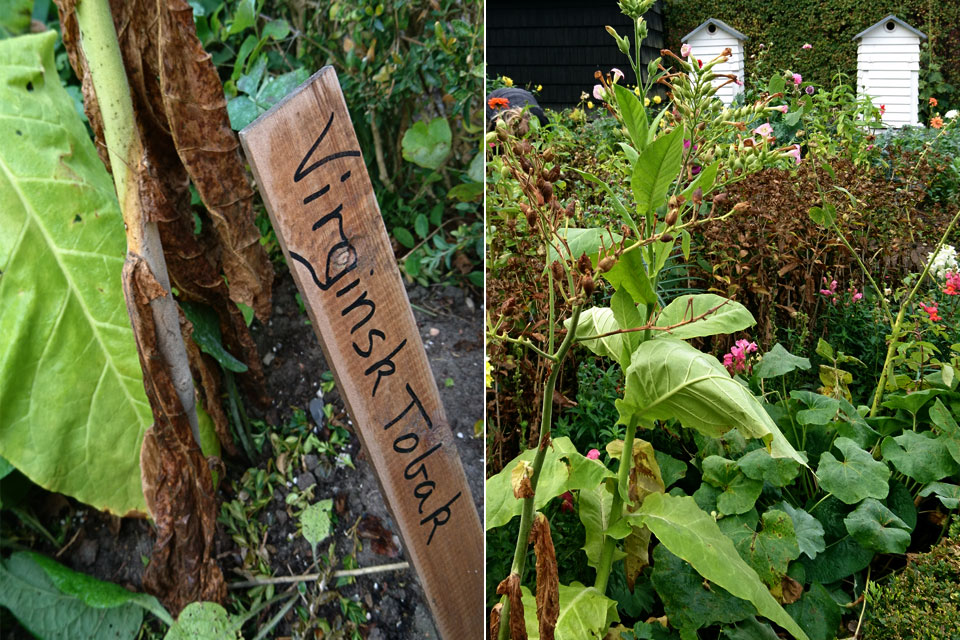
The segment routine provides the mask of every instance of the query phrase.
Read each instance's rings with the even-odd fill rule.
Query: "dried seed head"
[[[580,282],[580,286],[584,293],[587,297],[591,297],[593,295],[595,288],[595,284],[591,275],[587,274],[582,277]]]
[[[556,182],[560,175],[560,168],[558,165],[554,165],[551,169],[547,171],[542,174],[545,180],[552,182]]]
[[[544,162],[549,162],[553,161],[555,156],[553,148],[552,147],[545,150],[542,154],[542,158]]]
[[[671,227],[676,224],[678,216],[678,208],[670,208],[667,213],[665,217],[664,221],[667,227]]]
[[[674,240],[674,236],[669,233],[665,233],[660,235],[660,241],[665,242],[671,242]]]
[[[602,259],[598,262],[598,270],[602,273],[608,272],[617,262],[617,258],[611,255],[607,255]]]
[[[733,212],[740,212],[749,209],[750,205],[748,202],[738,202],[733,208]]]
[[[533,152],[533,148],[531,143],[527,140],[522,140],[519,145],[522,155],[528,155]]]
[[[576,209],[576,201],[573,199],[571,199],[566,206],[565,210],[566,216],[574,216]]]
[[[714,196],[713,201],[714,204],[722,204],[726,201],[728,197],[726,193],[719,193]]]
[[[550,266],[553,276],[555,280],[560,281],[563,279],[564,273],[563,267],[559,261],[553,261]]]
[[[591,260],[585,252],[579,258],[577,262],[577,268],[581,273],[586,274],[591,274],[593,269]]]
[[[543,195],[545,201],[553,200],[553,186],[551,182],[543,181],[542,184],[538,184],[538,188]]]
[[[533,172],[533,166],[531,162],[524,156],[519,156],[519,163],[521,167],[525,173],[529,174]]]
[[[703,189],[699,186],[692,194],[691,199],[694,205],[699,206],[703,203]]]

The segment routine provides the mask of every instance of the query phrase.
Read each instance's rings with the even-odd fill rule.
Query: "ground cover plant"
[[[956,317],[956,270],[952,246],[960,213],[950,202],[921,218],[909,207],[885,228],[878,204],[893,212],[906,201],[925,201],[924,152],[905,157],[875,142],[876,107],[839,86],[818,97],[790,73],[777,72],[744,100],[726,108],[710,98],[714,80],[713,61],[665,51],[638,88],[622,87],[616,70],[598,76],[591,109],[549,114],[550,125],[509,112],[488,139],[493,147],[488,169],[490,256],[488,264],[489,418],[486,523],[488,530],[488,601],[492,638],[861,638],[865,622],[892,615],[874,594],[897,581],[910,553],[926,550],[945,534],[960,471],[957,445],[959,338]],[[627,55],[643,33],[643,2],[620,4],[637,26],[634,35],[612,35]],[[908,242],[929,221],[930,225],[904,255],[883,256],[882,232]],[[771,283],[796,289],[792,314],[780,291],[764,307],[755,303]],[[668,100],[661,111],[643,108],[652,82],[668,85]],[[607,138],[586,150],[568,141],[592,135]],[[749,247],[773,245],[761,260],[751,262]],[[725,245],[716,267],[706,246]],[[602,112],[603,124],[583,119],[584,110]],[[929,141],[948,140],[955,122]],[[667,276],[674,264],[682,287]]]
[[[421,590],[403,560],[389,515],[350,423],[245,168],[234,130],[284,96],[325,61],[340,66],[361,136],[385,131],[390,143],[368,143],[370,163],[389,162],[392,192],[405,206],[384,207],[389,225],[416,235],[425,268],[415,273],[400,244],[418,320],[444,399],[463,409],[451,423],[469,473],[479,478],[479,447],[472,438],[480,412],[478,399],[480,338],[470,284],[478,257],[478,180],[470,174],[479,143],[480,90],[471,55],[479,55],[479,3],[400,4],[385,9],[340,3],[340,13],[294,23],[295,3],[119,3],[17,2],[4,12],[0,43],[0,168],[0,456],[0,623],[4,637],[317,637],[417,636],[434,631]],[[394,38],[388,55],[351,56],[344,39],[369,39],[371,30]],[[392,126],[367,116],[370,86],[378,81],[380,101]],[[326,20],[342,29],[330,54],[308,36],[327,30]],[[393,65],[389,82],[357,77]],[[425,121],[440,139],[423,140]]]

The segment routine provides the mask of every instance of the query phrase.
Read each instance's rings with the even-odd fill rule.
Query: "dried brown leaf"
[[[651,532],[645,525],[644,527],[631,527],[631,533],[624,539],[624,550],[627,554],[624,560],[625,574],[628,587],[632,592],[636,579],[645,567],[649,565],[649,548]]]
[[[790,604],[796,602],[803,594],[803,585],[799,582],[787,575],[783,575],[781,579],[781,594],[778,600],[783,604]]]
[[[517,499],[531,498],[535,495],[532,487],[531,480],[533,473],[533,468],[527,461],[521,460],[517,464],[511,473],[511,484],[514,495]]]
[[[549,521],[543,513],[537,513],[531,526],[530,539],[534,546],[536,557],[536,592],[537,614],[539,626],[539,633],[541,640],[553,640],[559,612],[559,585],[557,561],[551,534]]]
[[[527,640],[523,605],[521,596],[520,581],[519,574],[512,573],[499,584],[496,593],[502,595],[507,595],[509,603],[509,620],[510,636],[511,640]]]
[[[196,601],[222,601],[226,594],[226,585],[214,556],[216,503],[207,463],[194,440],[190,424],[177,395],[164,359],[156,345],[156,327],[149,301],[155,298],[158,283],[144,260],[130,253],[123,269],[123,286],[144,377],[144,386],[154,414],[155,422],[146,432],[141,453],[144,495],[157,528],[157,536],[150,562],[144,573],[143,583],[146,590],[157,595],[174,615],[189,603]]]
[[[399,556],[399,549],[397,545],[394,541],[394,534],[384,526],[382,520],[376,516],[372,515],[366,515],[361,519],[357,529],[357,535],[362,538],[371,540],[371,547],[375,553],[393,558]]]
[[[220,243],[223,268],[230,285],[231,299],[251,306],[262,321],[269,317],[273,269],[260,243],[259,232],[255,226],[252,205],[253,195],[239,150],[239,142],[229,123],[223,90],[215,66],[197,38],[192,9],[185,0],[170,0],[159,4],[159,39],[160,87],[170,132],[181,160],[209,212]]]
[[[499,632],[500,620],[503,605],[499,602],[491,609],[489,630],[490,634],[489,636],[490,640],[497,640]]]

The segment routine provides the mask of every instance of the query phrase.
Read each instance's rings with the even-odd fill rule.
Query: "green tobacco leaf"
[[[445,118],[440,117],[432,119],[428,124],[422,120],[415,122],[404,134],[401,142],[403,158],[421,167],[436,170],[443,164],[450,152],[451,146],[451,130],[449,124]]]
[[[784,487],[789,485],[799,473],[800,467],[796,461],[788,458],[773,458],[765,449],[757,449],[748,453],[737,460],[737,464],[746,476],[751,479],[767,482],[776,487]]]
[[[644,318],[628,291],[622,288],[615,291],[610,303],[617,323],[621,328],[627,329],[645,326]],[[616,360],[622,363],[629,363],[629,355],[641,341],[641,332],[631,332],[623,335],[625,353]]]
[[[247,371],[247,366],[228,352],[223,346],[218,314],[210,307],[204,304],[181,301],[178,304],[193,327],[192,337],[202,351],[213,357],[223,368],[230,371],[242,373]]]
[[[773,507],[786,513],[791,518],[800,552],[812,559],[825,549],[824,529],[822,524],[810,514],[802,509],[796,508],[784,501]]]
[[[76,596],[61,592],[45,570],[35,561],[32,553],[18,552],[5,560],[0,560],[0,605],[9,609],[22,625],[39,639],[68,638],[72,640],[98,640],[108,637],[112,638],[131,639],[135,638],[142,622],[142,608],[130,603],[119,603],[119,599],[113,598],[119,604],[96,607],[91,606]]]
[[[640,524],[645,524],[670,551],[687,561],[705,578],[717,584],[736,596],[752,603],[760,614],[783,627],[799,640],[807,640],[807,636],[779,605],[761,581],[754,570],[741,559],[731,540],[722,533],[713,518],[699,509],[692,498],[655,493],[648,496],[636,514],[628,517],[637,517]]]
[[[22,34],[29,30],[34,0],[0,0],[0,39],[14,36]]]
[[[718,623],[733,623],[744,619],[755,614],[756,610],[751,604],[730,594],[726,589],[714,584],[705,589],[703,578],[686,562],[661,544],[655,547],[652,555],[654,560],[651,580],[664,606],[664,610],[672,627],[693,630]]]
[[[898,517],[905,522],[911,533],[917,524],[917,511],[914,501],[914,497],[910,490],[899,480],[891,478],[889,492],[886,501],[886,506]]]
[[[807,633],[811,640],[835,640],[838,636],[837,632],[842,620],[843,609],[833,599],[825,588],[819,583],[814,583],[807,592],[803,594],[800,600],[785,607],[787,611]]]
[[[908,525],[880,502],[869,497],[863,501],[851,514],[844,519],[844,523],[851,536],[865,548],[884,553],[905,553],[911,540],[910,529]]]
[[[615,96],[628,133],[637,151],[642,153],[646,145],[648,129],[648,123],[645,109],[639,99],[631,90],[619,85],[614,85]]]
[[[673,484],[686,476],[688,464],[685,462],[659,451],[655,451],[655,455],[657,463],[661,471],[661,475],[665,488],[669,488]]]
[[[929,416],[934,425],[936,425],[940,433],[940,439],[953,459],[960,464],[960,427],[950,412],[939,398],[937,398],[933,407],[929,408]]]
[[[736,462],[714,455],[704,459],[702,464],[703,480],[718,488],[722,491],[717,497],[717,510],[724,514],[741,514],[747,512],[753,507],[763,488],[763,482],[748,478],[739,468]]]
[[[612,309],[603,307],[592,307],[581,313],[577,324],[576,339],[598,356],[612,358],[620,363],[625,353],[629,353],[629,341],[624,334],[617,334],[590,340],[583,340],[587,337],[601,335],[618,330],[622,328],[616,320]],[[571,319],[567,319],[564,326],[569,329]]]
[[[839,437],[834,444],[844,455],[844,462],[839,462],[830,451],[822,453],[817,471],[821,487],[846,504],[854,504],[868,497],[884,500],[889,492],[888,481],[891,472],[887,465],[876,460],[849,438]]]
[[[669,331],[655,331],[656,337],[670,337],[684,339],[732,333],[748,328],[756,323],[749,311],[739,303],[715,294],[691,294],[678,297],[668,304],[660,313],[656,321],[656,326],[665,327],[688,322]],[[716,310],[695,322],[688,321],[708,313],[713,309]]]
[[[146,511],[140,480],[139,456],[143,435],[153,419],[144,391],[139,362],[121,286],[121,272],[127,245],[114,187],[66,91],[61,86],[52,55],[57,33],[51,32],[0,41],[0,193],[0,407],[0,454],[37,484],[119,515]]]
[[[732,378],[716,358],[699,351],[684,341],[671,338],[661,338],[644,342],[634,352],[631,363],[627,370],[624,399],[616,401],[623,422],[631,415],[642,420],[677,418],[684,427],[694,429],[708,436],[719,437],[734,426],[743,436],[762,439],[774,457],[789,457],[805,465],[804,459],[792,447],[769,416],[749,390]]]
[[[240,637],[237,631],[236,626],[225,609],[217,603],[211,602],[194,602],[187,605],[180,614],[175,624],[171,626],[163,640],[235,640]]]
[[[152,613],[167,624],[172,624],[173,618],[154,596],[130,591],[114,583],[102,581],[86,574],[74,571],[41,554],[33,552],[24,552],[34,563],[43,569],[56,588],[66,596],[74,597],[91,607],[105,609],[132,604],[137,605]]]
[[[569,490],[594,489],[607,477],[614,477],[613,473],[597,460],[591,460],[580,454],[567,436],[553,439],[546,452],[538,482],[534,504],[535,510],[539,510],[555,497]],[[521,513],[523,501],[515,498],[510,483],[510,474],[520,460],[532,463],[537,449],[528,449],[504,466],[503,471],[486,480],[485,525],[487,530],[505,524]]]
[[[310,505],[301,513],[300,518],[303,536],[315,551],[318,544],[331,534],[331,515],[333,504],[333,499],[324,499]]]
[[[603,638],[611,623],[619,620],[616,602],[602,594],[595,587],[587,587],[577,582],[567,585],[559,584],[559,612],[554,636],[556,640],[586,640],[594,638]],[[521,589],[526,629],[529,640],[539,640],[539,624],[537,616],[537,604],[534,596],[527,587],[522,585]]]
[[[579,516],[585,530],[585,543],[583,549],[587,557],[587,564],[598,569],[605,534],[612,523],[611,516],[613,494],[606,481],[593,488],[580,490],[578,506]],[[624,552],[615,548],[612,563],[626,556]]]
[[[550,262],[560,259],[576,259],[585,254],[590,258],[595,266],[601,246],[610,247],[621,240],[621,235],[614,233],[609,233],[603,228],[568,228],[558,231],[559,235],[564,239],[565,245],[559,255],[551,243],[548,254]],[[567,254],[566,247],[569,247],[571,256]]]
[[[836,208],[830,203],[824,203],[823,207],[814,206],[809,209],[808,214],[813,222],[824,227],[831,227],[835,224],[836,218]]]
[[[647,268],[639,251],[635,250],[622,254],[616,264],[608,271],[601,275],[618,290],[622,288],[627,290],[631,297],[636,302],[651,305],[655,304],[658,300],[656,292],[647,272]]]
[[[761,530],[755,531],[749,527],[737,527],[726,533],[733,541],[741,557],[752,567],[767,586],[779,592],[782,579],[787,572],[788,564],[799,557],[800,552],[791,517],[786,513],[778,510],[771,510],[763,513]]]
[[[665,204],[667,191],[680,172],[682,161],[683,139],[683,127],[676,127],[673,131],[658,138],[643,151],[634,166],[631,183],[638,211],[643,214]]]
[[[754,369],[754,374],[763,379],[781,376],[798,369],[809,370],[811,365],[809,359],[790,354],[779,342],[771,349],[763,355],[760,362]]]
[[[901,435],[894,437],[885,437],[881,444],[881,451],[884,459],[892,463],[896,469],[905,475],[924,484],[940,480],[960,471],[960,466],[951,455],[944,440],[931,437],[926,433],[919,433],[912,431],[904,431]]]
[[[920,496],[924,498],[934,493],[946,509],[957,509],[960,504],[960,486],[954,484],[939,482],[934,482],[922,489]]]

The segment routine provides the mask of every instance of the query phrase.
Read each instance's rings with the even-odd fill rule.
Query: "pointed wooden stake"
[[[239,134],[288,263],[326,357],[379,480],[385,501],[398,527],[407,554],[420,579],[440,634],[447,640],[482,638],[484,633],[483,539],[481,526],[399,272],[335,71],[327,66]]]

